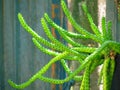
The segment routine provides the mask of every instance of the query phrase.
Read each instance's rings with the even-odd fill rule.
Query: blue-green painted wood
[[[117,26],[118,28],[116,37],[118,42],[120,42],[120,21],[118,21]]]
[[[8,79],[10,79],[19,84],[22,83],[27,80],[41,68],[49,61],[51,57],[39,51],[33,44],[31,38],[31,36],[23,29],[18,21],[17,15],[19,11],[20,12],[22,13],[27,23],[38,33],[43,37],[44,37],[47,39],[43,30],[40,23],[40,19],[44,14],[46,11],[50,16],[51,14],[51,10],[52,0],[0,0],[0,43],[0,90],[17,90],[13,88],[9,86],[9,85],[7,82]],[[39,80],[35,80],[37,81],[30,86],[23,90],[52,90],[51,88],[51,84],[43,82]],[[51,69],[49,69],[45,76],[51,76]],[[65,72],[62,72],[64,74],[65,76]],[[57,73],[57,74],[61,73],[61,72]]]
[[[3,50],[3,54],[4,68],[4,85],[5,83],[4,89],[7,90],[8,88],[12,90],[14,90],[10,87],[9,86],[7,82],[8,78],[10,78],[10,77],[14,80],[16,80],[16,71],[15,67],[16,69],[16,65],[15,61],[16,62],[14,54],[14,47],[15,49],[14,40],[15,40],[14,37],[14,2],[8,1],[9,0],[4,0],[3,3],[3,46],[4,46]]]
[[[64,16],[63,12],[61,12],[60,0],[52,0],[52,7],[53,5],[52,10],[53,10],[52,13],[53,16],[52,17],[53,21],[58,25],[64,27],[62,28],[66,28],[65,18],[65,14]],[[53,75],[53,77],[61,79],[64,79],[66,76],[64,69],[61,67],[61,63],[59,62],[57,62],[56,65],[58,67],[55,68],[56,74],[57,75]],[[59,90],[65,90],[67,89],[63,87],[65,87],[64,83],[62,87],[62,85],[56,85],[52,87],[52,89]],[[62,43],[62,40],[57,30],[54,30],[55,35],[56,33],[56,38],[58,38]],[[59,68],[60,67],[62,68]]]
[[[1,10],[0,15],[0,28],[1,26],[0,30],[0,90],[4,89],[4,72],[3,74],[4,70],[3,66],[4,68],[2,61],[3,63],[3,42],[2,44],[3,40],[2,42],[3,38],[3,33],[2,35],[3,30],[2,32],[3,27],[2,26],[3,26],[2,21],[3,21],[2,16],[3,15],[2,12],[2,3],[4,3],[0,0],[0,12]]]
[[[120,30],[118,30],[118,24],[117,11],[117,6],[115,5],[117,5],[114,0],[106,0],[106,17],[109,22],[109,20],[112,21],[112,31],[114,39],[114,40],[118,41],[118,40],[120,37],[119,32],[120,34]]]

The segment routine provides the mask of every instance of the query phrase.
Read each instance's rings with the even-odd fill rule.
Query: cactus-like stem
[[[41,23],[45,33],[49,40],[47,40],[37,34],[25,21],[21,13],[18,14],[18,18],[22,26],[32,37],[33,42],[36,47],[41,51],[49,55],[54,56],[50,61],[27,81],[19,85],[10,80],[8,80],[8,83],[13,87],[17,89],[23,89],[26,87],[27,87],[37,79],[50,83],[55,84],[62,84],[71,80],[82,82],[80,89],[81,90],[90,90],[90,75],[99,65],[103,64],[103,65],[98,82],[100,83],[103,78],[103,90],[110,90],[111,83],[114,71],[115,65],[115,55],[112,56],[111,53],[115,53],[113,54],[119,53],[120,55],[120,43],[113,41],[112,34],[111,26],[112,26],[110,21],[108,22],[107,23],[105,17],[103,17],[101,21],[102,27],[102,31],[100,32],[98,27],[94,24],[92,17],[87,9],[87,7],[85,3],[83,3],[82,7],[88,19],[90,26],[94,33],[94,35],[83,28],[78,24],[76,22],[71,15],[64,1],[65,0],[61,0],[61,5],[64,12],[66,16],[71,23],[74,28],[78,31],[78,33],[70,32],[66,30],[54,23],[46,13],[45,13],[43,18],[41,18]],[[57,63],[55,62],[61,62],[62,67],[64,68],[67,74],[67,77],[61,80],[62,79],[57,79],[45,77],[44,75],[53,63]],[[71,47],[70,47],[64,44],[55,38],[52,34],[48,26],[48,24],[55,28],[67,43],[68,43],[73,46]],[[74,41],[74,39],[80,39],[85,40],[90,39],[98,43],[100,45],[98,46],[94,47],[84,45],[84,44]],[[79,66],[76,70],[72,71],[70,69],[66,62],[66,61],[70,60],[69,61],[73,60],[78,61],[80,65]],[[77,75],[82,71],[84,71],[83,75],[79,76]],[[45,44],[45,48],[44,46]]]

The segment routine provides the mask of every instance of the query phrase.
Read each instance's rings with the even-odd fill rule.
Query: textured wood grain
[[[31,36],[23,29],[18,21],[18,20],[17,16],[18,12],[22,13],[26,21],[38,34],[47,39],[47,37],[45,37],[45,34],[42,27],[40,23],[40,18],[43,17],[43,16],[45,12],[49,14],[51,17],[51,6],[56,0],[12,0],[0,0],[0,90],[14,90],[7,82],[8,79],[10,79],[17,83],[18,84],[22,83],[27,80],[41,68],[49,61],[51,57],[39,51],[33,44],[31,38]],[[23,90],[52,90],[50,84],[38,80],[30,86]],[[59,70],[56,70],[55,73],[58,78],[62,78],[65,73],[64,71],[61,72],[60,65],[58,66]],[[47,73],[44,75],[50,77],[51,75],[51,69],[49,69]],[[55,90],[61,90],[62,87],[60,85],[59,89],[55,88]],[[61,4],[58,2],[61,0],[57,0],[57,4]],[[58,17],[60,23],[60,17]]]

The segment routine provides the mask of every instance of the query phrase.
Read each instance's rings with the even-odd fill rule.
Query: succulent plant
[[[39,79],[45,82],[48,82],[54,84],[62,84],[71,80],[75,80],[77,82],[81,82],[80,90],[90,90],[90,76],[93,71],[99,66],[102,65],[102,69],[101,69],[99,78],[98,82],[100,83],[103,78],[103,90],[110,90],[112,78],[113,76],[115,65],[115,57],[118,52],[120,55],[120,43],[117,42],[113,40],[112,35],[112,31],[111,29],[112,25],[110,21],[106,22],[106,20],[104,16],[101,21],[102,27],[102,31],[99,30],[98,26],[94,24],[92,17],[87,9],[87,7],[85,3],[82,4],[82,8],[88,19],[90,26],[94,33],[91,33],[86,30],[83,28],[78,24],[76,22],[72,16],[65,3],[64,0],[61,0],[61,5],[64,12],[67,18],[71,23],[77,32],[76,33],[72,32],[70,32],[57,25],[48,15],[49,14],[45,13],[43,18],[41,18],[41,23],[43,27],[44,31],[49,39],[50,40],[47,40],[37,34],[25,21],[21,13],[18,14],[18,18],[22,26],[32,37],[33,42],[36,47],[41,51],[54,57],[42,68],[27,81],[19,85],[15,84],[13,81],[9,80],[8,81],[9,84],[13,87],[17,89],[23,89],[27,87],[33,82],[37,79]],[[45,77],[44,75],[46,72],[54,62],[61,62],[61,63],[67,74],[67,77],[64,79],[63,80]],[[55,28],[67,43],[68,43],[73,47],[70,47],[64,44],[55,38],[52,34],[48,26],[48,24]],[[85,40],[90,39],[98,43],[98,46],[88,46],[81,43],[75,42],[74,39],[81,39]],[[76,70],[72,71],[71,71],[66,62],[68,60],[75,60],[79,62],[79,66]],[[78,75],[81,71],[84,72],[81,76]],[[45,46],[45,47],[43,46],[44,44]]]

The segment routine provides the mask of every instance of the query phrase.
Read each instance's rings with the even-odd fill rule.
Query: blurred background
[[[32,42],[31,37],[21,26],[16,15],[20,12],[23,16],[28,24],[41,36],[47,39],[40,22],[40,18],[43,17],[44,13],[48,13],[48,14],[55,22],[56,23],[64,28],[69,30],[75,32],[74,28],[71,25],[65,16],[61,8],[60,4],[60,0],[0,0],[0,90],[17,90],[8,85],[7,79],[8,80],[9,78],[18,84],[20,84],[26,81],[49,61],[52,57],[45,54],[41,52],[36,48]],[[91,15],[93,16],[93,19],[95,23],[99,28],[101,25],[100,21],[102,16],[105,16],[107,19],[112,21],[113,25],[112,27],[114,40],[119,41],[120,41],[120,8],[119,10],[120,5],[119,1],[115,0],[65,0],[72,15],[79,24],[86,29],[91,32],[92,32],[89,26],[89,24],[86,17],[83,12],[81,8],[81,2],[86,1],[89,10]],[[71,86],[66,86],[66,84],[60,85],[55,85],[40,81],[41,80],[36,80],[33,84],[23,90],[66,90]],[[45,75],[45,76],[62,79],[66,77],[66,74],[64,70],[61,66],[59,62],[52,65]],[[96,86],[97,82],[96,80],[98,76],[97,72],[99,71],[97,70],[96,70],[91,77],[92,82],[91,87],[92,85],[91,90],[98,90],[101,88]],[[50,28],[54,36],[58,39],[62,41],[62,39],[59,34],[55,32],[54,28]],[[76,62],[68,62],[68,63],[72,70],[76,69],[78,65],[77,64]],[[85,44],[97,45],[96,44],[96,43],[92,41],[84,41],[78,40],[81,42]],[[79,90],[79,83],[77,83],[73,86],[72,86],[71,90]]]

